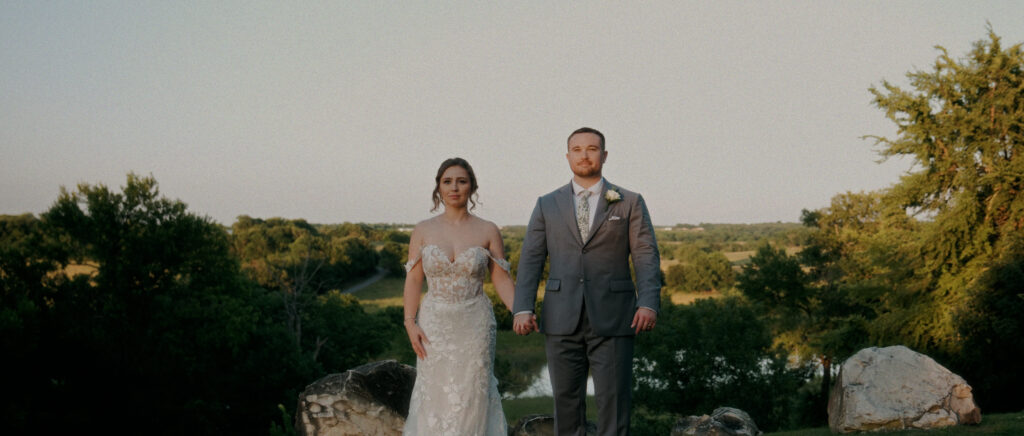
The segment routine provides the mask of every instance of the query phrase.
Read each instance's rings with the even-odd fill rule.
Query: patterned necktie
[[[576,209],[576,218],[581,237],[581,239],[585,241],[589,232],[590,207],[588,198],[592,193],[588,190],[584,190],[579,194],[579,198]]]

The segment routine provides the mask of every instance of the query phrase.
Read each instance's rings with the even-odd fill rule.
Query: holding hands
[[[521,313],[516,315],[515,316],[513,322],[513,330],[520,335],[526,335],[534,331],[540,331],[536,321],[536,315],[532,313]]]
[[[637,309],[630,327],[634,329],[637,335],[642,331],[651,331],[655,326],[657,318],[657,312],[651,309],[643,307]],[[527,335],[532,332],[540,330],[536,321],[536,315],[532,313],[521,313],[514,316],[513,329],[518,335]]]

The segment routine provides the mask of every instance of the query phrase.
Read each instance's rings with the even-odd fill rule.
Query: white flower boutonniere
[[[606,201],[609,205],[622,200],[621,195],[616,187],[611,187],[606,191],[605,196]]]

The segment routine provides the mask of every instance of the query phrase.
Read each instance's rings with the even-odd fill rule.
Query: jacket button
[[[583,283],[584,282],[584,278],[580,277],[579,280],[580,283]]]

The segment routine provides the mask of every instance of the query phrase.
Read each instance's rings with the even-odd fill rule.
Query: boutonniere
[[[619,201],[622,199],[621,195],[616,187],[610,187],[605,194],[605,200],[609,205]]]

